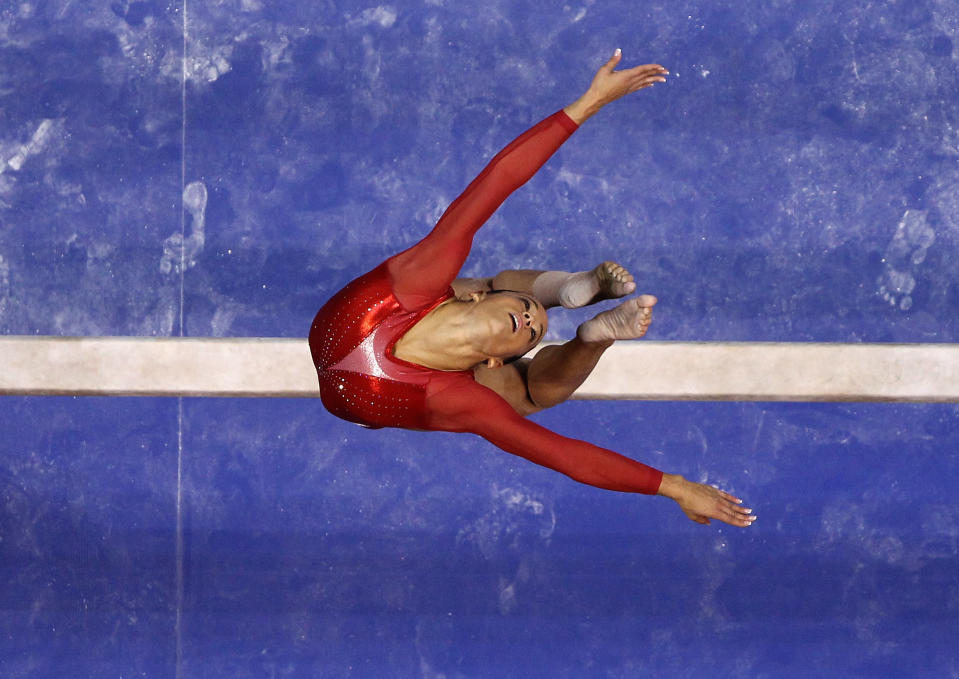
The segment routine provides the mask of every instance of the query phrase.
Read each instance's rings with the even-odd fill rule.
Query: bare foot
[[[592,319],[580,325],[577,332],[578,337],[585,342],[591,342],[615,340],[638,339],[644,336],[650,324],[652,308],[657,302],[657,298],[651,295],[643,295],[627,300],[614,308],[600,313]]]
[[[566,308],[576,308],[595,303],[602,300],[622,297],[632,293],[636,287],[633,276],[623,267],[613,261],[606,261],[599,265],[595,269],[574,274],[565,282],[559,292],[560,303]]]

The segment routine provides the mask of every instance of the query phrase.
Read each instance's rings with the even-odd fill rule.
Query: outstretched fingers
[[[659,64],[644,64],[624,70],[620,72],[630,77],[641,78],[660,78],[664,81],[669,72],[666,68]]]
[[[677,501],[684,512],[692,520],[701,524],[708,525],[711,520],[717,520],[738,527],[748,527],[754,522],[756,517],[752,514],[752,510],[742,506],[742,500],[713,486],[693,482],[683,481]]]
[[[747,527],[752,525],[756,518],[752,513],[752,509],[748,508],[742,506],[742,500],[724,491],[714,488],[716,495],[716,514],[712,517],[731,525],[742,527]]]
[[[660,77],[669,73],[666,68],[659,64],[643,64],[618,72],[629,77],[639,76]],[[601,69],[611,74],[615,68],[622,60],[622,51],[617,48],[612,56]]]
[[[623,70],[615,70],[622,60],[622,53],[617,49],[615,54],[602,66],[598,69],[587,92],[582,97],[565,109],[568,115],[576,122],[580,124],[602,107],[622,97],[641,89],[666,81],[667,70],[659,64],[647,64]]]
[[[666,77],[669,73],[665,68],[657,64],[647,64],[622,71],[621,73],[628,78],[629,87],[629,91],[632,92],[649,87],[657,83],[666,83]]]

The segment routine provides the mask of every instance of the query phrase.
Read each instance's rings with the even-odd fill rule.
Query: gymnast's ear
[[[491,357],[487,359],[482,363],[488,368],[493,369],[501,367],[504,365],[504,361],[499,358]]]
[[[468,293],[468,299],[473,302],[479,302],[486,298],[487,294],[487,291],[480,290],[476,290]]]

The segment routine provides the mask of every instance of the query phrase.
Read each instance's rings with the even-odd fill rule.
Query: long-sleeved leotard
[[[660,471],[587,442],[561,436],[522,417],[498,394],[475,381],[472,371],[439,371],[403,361],[392,354],[396,343],[414,324],[454,294],[450,287],[468,255],[474,234],[512,192],[529,180],[578,126],[561,110],[531,128],[502,150],[447,210],[431,232],[423,240],[347,285],[321,308],[314,319],[309,340],[324,405],[333,415],[369,427],[393,427],[475,433],[507,451],[561,472],[578,481],[610,490],[656,494],[663,478]]]

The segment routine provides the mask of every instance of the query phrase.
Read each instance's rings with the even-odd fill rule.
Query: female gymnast
[[[586,378],[604,352],[615,340],[641,338],[648,328],[656,298],[648,294],[632,298],[580,325],[575,338],[564,344],[544,348],[531,359],[509,360],[526,353],[541,340],[548,326],[546,309],[553,306],[578,307],[603,299],[622,297],[636,290],[632,275],[611,261],[584,272],[504,271],[489,279],[456,279],[476,232],[512,192],[524,184],[579,127],[604,106],[628,94],[665,81],[666,69],[654,64],[616,71],[622,56],[620,50],[599,69],[583,97],[532,127],[503,149],[451,205],[426,238],[348,284],[318,311],[308,337],[324,406],[334,415],[369,428],[391,427],[476,433],[504,450],[563,473],[577,481],[610,490],[662,495],[674,499],[690,520],[707,525],[713,519],[745,528],[756,518],[736,497],[715,488],[666,473],[590,443],[561,436],[524,418],[528,415],[565,401]]]

